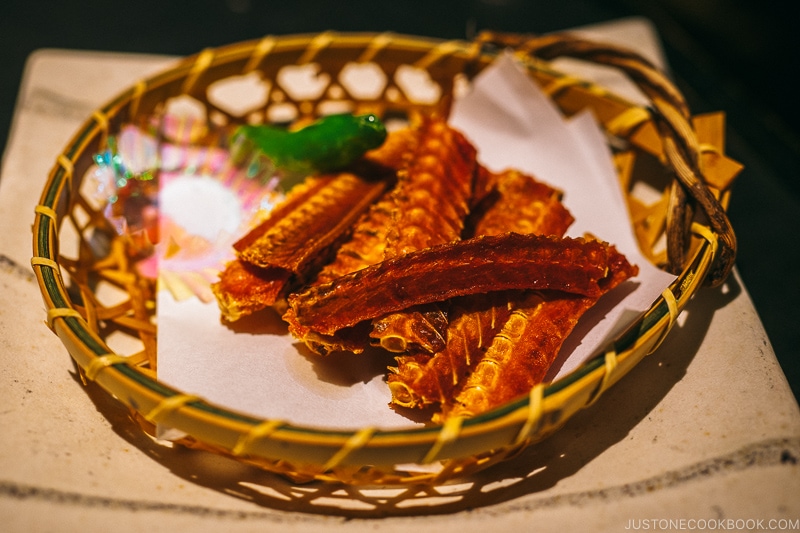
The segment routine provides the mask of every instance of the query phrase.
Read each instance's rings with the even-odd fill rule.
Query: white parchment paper
[[[565,344],[550,379],[568,373],[602,346],[603,342],[650,305],[674,278],[652,266],[640,255],[627,216],[625,203],[602,131],[590,114],[583,114],[566,121],[554,105],[523,72],[510,55],[503,55],[476,79],[471,91],[455,102],[450,121],[476,145],[480,161],[492,170],[515,167],[564,191],[564,202],[576,219],[568,234],[576,237],[588,232],[614,245],[640,268],[640,275],[605,296],[582,320]],[[196,394],[218,405],[257,416],[328,428],[347,429],[369,426],[392,428],[421,424],[388,408],[390,394],[385,382],[386,366],[392,363],[392,357],[381,352],[360,355],[344,354],[322,358],[310,354],[290,336],[277,315],[265,312],[233,325],[222,325],[216,303],[193,298],[178,301],[165,289],[158,293],[158,379],[189,393]]]

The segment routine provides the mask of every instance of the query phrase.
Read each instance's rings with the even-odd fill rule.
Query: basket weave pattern
[[[724,211],[732,180],[741,167],[723,155],[722,115],[692,117],[678,90],[651,64],[631,52],[562,35],[539,38],[486,33],[473,42],[447,42],[395,35],[322,33],[318,35],[275,37],[208,50],[178,62],[173,68],[133,86],[93,114],[58,157],[35,211],[32,263],[46,304],[48,326],[61,338],[86,380],[94,381],[125,405],[146,432],[160,422],[188,433],[183,445],[211,450],[301,481],[311,479],[351,483],[433,483],[464,475],[503,460],[557,430],[574,413],[592,404],[601,394],[661,343],[691,296],[703,284],[721,284],[732,266],[737,242]],[[97,254],[96,235],[116,235],[99,206],[88,197],[83,181],[93,164],[92,156],[106,148],[109,137],[126,125],[164,114],[170,101],[185,97],[202,106],[210,127],[197,135],[196,143],[213,142],[213,129],[244,122],[298,121],[335,111],[374,112],[386,118],[406,116],[410,111],[446,111],[455,91],[491,62],[501,48],[512,46],[535,80],[568,116],[590,107],[615,143],[615,160],[628,200],[632,224],[643,252],[652,262],[679,275],[676,281],[629,329],[573,373],[556,382],[535,387],[528,396],[473,419],[453,419],[441,426],[389,431],[369,427],[347,432],[295,426],[289,421],[257,419],[213,405],[193,395],[167,387],[157,380],[155,286],[132,270],[125,238],[111,237],[107,251]],[[565,55],[619,68],[651,98],[651,108],[637,107],[596,86],[552,71],[545,61]],[[232,110],[211,96],[221,80],[243,81],[252,77],[267,86],[265,99],[248,110]],[[369,94],[345,81],[348,69],[373,68],[384,80]],[[317,91],[296,95],[288,81],[301,68],[313,69]],[[631,194],[640,179],[662,191],[659,201],[646,203]],[[403,83],[403,76],[422,74],[431,91],[419,98]],[[396,465],[443,463],[436,473],[412,473],[398,470]],[[121,336],[131,341],[122,349],[111,349],[108,344]],[[108,301],[101,286],[117,295]]]

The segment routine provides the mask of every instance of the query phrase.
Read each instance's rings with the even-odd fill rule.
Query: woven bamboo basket
[[[34,214],[32,263],[47,310],[47,324],[67,348],[85,380],[92,381],[130,409],[133,418],[151,435],[157,422],[186,432],[181,444],[229,456],[298,481],[317,480],[354,484],[405,484],[438,483],[470,474],[506,459],[559,429],[572,415],[589,405],[660,344],[698,287],[722,283],[732,266],[737,243],[724,211],[738,164],[724,155],[724,118],[719,114],[693,118],[679,92],[658,69],[633,52],[564,35],[533,37],[487,33],[472,41],[442,41],[396,34],[325,34],[272,37],[207,50],[179,61],[166,71],[136,84],[93,113],[57,158]],[[529,395],[471,419],[453,419],[443,425],[394,430],[371,428],[335,431],[244,415],[166,385],[157,379],[155,286],[132,270],[123,242],[113,238],[108,252],[99,258],[89,239],[92,234],[114,235],[100,208],[87,198],[81,185],[93,164],[93,155],[105,150],[109,139],[125,125],[163,113],[166,101],[185,95],[204,106],[212,127],[247,121],[270,121],[288,110],[295,121],[320,115],[332,104],[357,112],[373,112],[383,116],[402,116],[417,110],[446,112],[457,83],[467,83],[507,47],[514,50],[530,75],[568,116],[590,107],[609,135],[622,187],[627,191],[630,219],[644,255],[657,265],[678,275],[674,283],[622,334],[568,376],[532,389]],[[636,106],[595,85],[553,71],[548,61],[566,56],[616,68],[637,84],[652,103],[646,107]],[[269,96],[255,108],[236,112],[223,108],[208,96],[216,81],[250,75],[270,84]],[[281,86],[286,67],[312,65],[329,80],[326,88],[313,95],[295,95]],[[379,69],[386,83],[375,95],[358,96],[341,81],[343,72],[354,64]],[[436,99],[422,102],[412,97],[398,81],[401,70],[409,67],[425,73],[439,89]],[[662,191],[658,201],[646,203],[631,193],[640,179]],[[119,288],[124,297],[108,305],[94,294],[99,281]],[[123,335],[133,339],[137,348],[128,354],[109,349],[108,338]],[[430,471],[400,470],[398,464],[440,464]]]

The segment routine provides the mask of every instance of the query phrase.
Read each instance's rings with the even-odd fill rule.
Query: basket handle
[[[666,159],[675,177],[670,193],[670,204],[667,216],[667,254],[670,270],[677,275],[682,269],[686,260],[691,223],[695,215],[695,206],[699,206],[719,240],[718,254],[704,282],[716,287],[726,279],[735,261],[737,244],[735,235],[725,210],[708,187],[699,164],[700,147],[692,123],[689,109],[681,93],[657,67],[638,53],[622,47],[590,41],[564,34],[558,34],[536,37],[490,31],[481,33],[476,39],[479,45],[487,44],[512,48],[521,53],[549,61],[559,57],[570,57],[618,69],[640,88],[651,102],[651,116],[661,136]]]

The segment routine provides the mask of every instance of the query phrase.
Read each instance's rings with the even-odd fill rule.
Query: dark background
[[[795,267],[799,260],[800,154],[800,115],[795,86],[798,47],[796,6],[783,0],[671,0],[653,1],[621,0],[483,0],[339,1],[299,0],[269,1],[247,0],[206,0],[171,2],[164,0],[59,2],[4,0],[0,8],[0,150],[4,150],[25,61],[31,52],[42,47],[181,55],[192,54],[204,48],[275,34],[327,31],[389,31],[442,38],[471,38],[482,28],[538,34],[624,17],[644,16],[657,26],[675,82],[686,96],[694,113],[725,110],[728,118],[727,153],[747,167],[735,184],[729,212],[739,240],[738,267],[796,396],[800,396],[800,312],[800,278]]]

